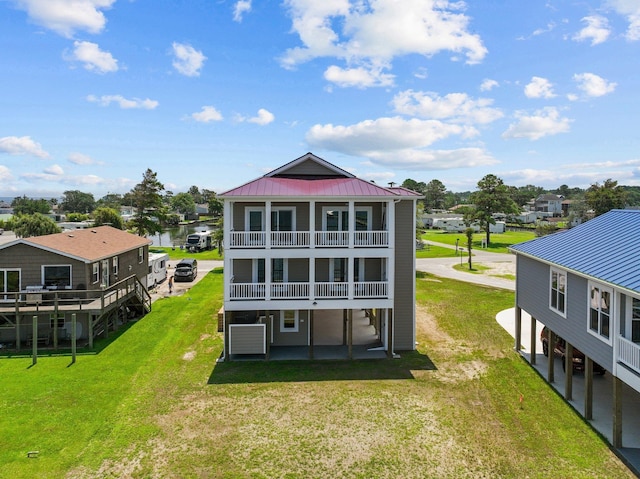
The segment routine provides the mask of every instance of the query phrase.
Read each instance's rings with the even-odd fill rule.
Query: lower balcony
[[[640,374],[640,345],[621,337],[617,337],[618,345],[618,356],[617,360],[627,366],[638,374]]]
[[[263,283],[231,283],[230,288],[230,300],[240,301],[245,300],[288,299],[294,300],[301,299],[317,300],[328,299],[370,299],[388,299],[388,281],[368,281],[352,283],[350,288],[350,283],[342,282],[316,282],[312,283],[306,282],[276,283],[267,284]]]

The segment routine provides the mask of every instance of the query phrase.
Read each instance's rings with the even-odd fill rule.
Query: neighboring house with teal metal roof
[[[512,246],[509,250],[516,255],[516,349],[520,349],[521,315],[524,310],[549,330],[549,344],[555,344],[555,335],[563,338],[569,346],[580,350],[585,356],[584,362],[587,369],[592,361],[602,365],[614,378],[614,389],[611,393],[614,401],[613,440],[614,447],[622,447],[622,408],[619,390],[623,382],[640,393],[640,210],[613,210],[571,229]],[[591,374],[585,374],[586,402],[584,411],[590,411],[593,398],[590,394]],[[553,354],[549,355],[549,378],[553,378]],[[566,390],[571,391],[571,375],[567,375],[569,383]],[[572,365],[568,352],[566,366]],[[536,350],[532,350],[531,357],[535,359]]]

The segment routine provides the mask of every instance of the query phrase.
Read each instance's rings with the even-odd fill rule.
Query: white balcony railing
[[[633,369],[638,373],[640,373],[640,345],[621,337],[617,337],[618,345],[618,361]]]
[[[356,231],[354,234],[354,245],[361,247],[369,247],[373,246],[377,247],[382,246],[388,246],[389,242],[389,236],[387,231]]]
[[[309,243],[310,233],[303,231],[280,231],[276,232],[271,232],[270,237],[272,247],[308,247]]]
[[[310,247],[311,234],[315,238],[315,247],[349,247],[349,235],[353,233],[353,244],[357,247],[387,247],[389,243],[389,231],[357,231],[350,233],[346,231],[318,231],[314,232],[304,231],[274,231],[269,233],[270,245],[275,248],[282,247]],[[245,232],[241,231],[232,231],[230,235],[230,248],[266,248],[267,233],[262,231]]]
[[[354,298],[386,298],[388,295],[388,282],[384,281],[381,282],[376,281],[372,282],[360,282],[354,283]]]
[[[243,300],[252,299],[265,299],[265,283],[232,283],[230,290],[230,299],[234,300],[245,299]]]
[[[297,283],[281,283],[271,284],[270,291],[272,299],[304,299],[309,297],[309,283],[295,282]]]
[[[262,283],[231,283],[230,288],[230,300],[266,300],[267,286],[271,300],[290,299],[311,299],[311,292],[314,292],[313,299],[344,299],[349,298],[349,282],[318,282],[314,283],[304,282],[293,282],[289,283],[272,283],[268,284]],[[353,299],[383,299],[388,298],[388,281],[369,281],[353,283]]]
[[[346,231],[322,231],[318,232],[315,232],[315,243],[317,247],[344,247],[349,245],[349,233]]]
[[[266,238],[265,232],[251,231],[253,232],[231,232],[230,243],[232,248],[261,248],[265,246],[265,242]]]

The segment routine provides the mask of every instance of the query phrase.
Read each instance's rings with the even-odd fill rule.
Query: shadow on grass
[[[238,361],[216,363],[207,384],[231,384],[254,383],[288,382],[327,381],[358,380],[401,380],[414,379],[413,370],[436,370],[437,368],[428,356],[416,351],[401,352],[401,358],[397,359],[337,360]]]

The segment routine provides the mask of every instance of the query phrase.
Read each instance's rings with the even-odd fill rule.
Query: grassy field
[[[508,252],[507,247],[518,243],[530,240],[535,238],[534,232],[522,231],[514,232],[510,230],[505,233],[499,234],[492,233],[490,236],[490,245],[484,250],[489,252],[504,253]],[[456,245],[456,239],[459,239],[459,246],[466,248],[466,235],[462,233],[451,233],[438,230],[428,230],[420,237],[424,240],[432,241],[452,245]],[[482,240],[486,237],[485,233],[475,233],[473,236],[473,249],[480,249]]]
[[[315,362],[242,362],[215,364],[222,346],[215,319],[221,301],[222,275],[219,270],[209,274],[187,294],[154,302],[154,311],[128,329],[98,354],[80,356],[73,366],[67,356],[41,356],[33,368],[29,358],[0,359],[2,383],[0,426],[0,478],[327,478],[459,478],[528,477],[618,478],[633,477],[601,440],[541,378],[512,350],[513,340],[494,320],[496,312],[513,305],[513,293],[423,275],[418,275],[418,349],[396,360]],[[37,459],[25,457],[30,450],[40,451]]]
[[[185,258],[194,258],[198,260],[223,260],[223,255],[219,254],[217,247],[215,249],[198,252],[189,252],[180,248],[168,247],[150,246],[150,252],[164,252],[169,254],[169,260],[179,260]]]

